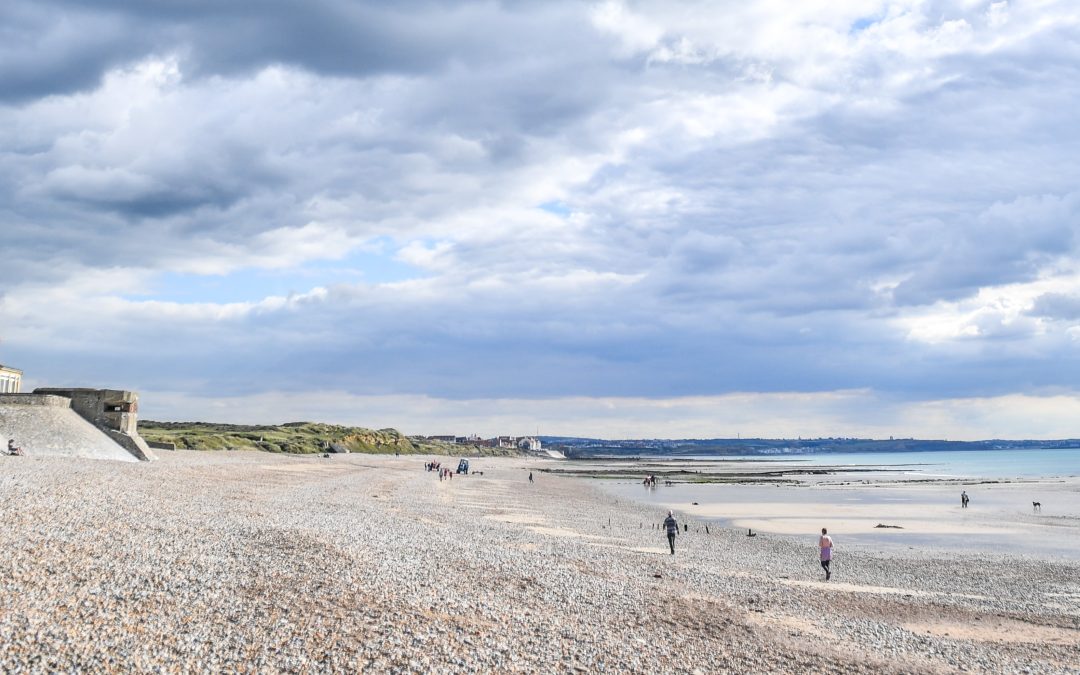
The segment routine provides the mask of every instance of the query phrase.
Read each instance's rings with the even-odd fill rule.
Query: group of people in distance
[[[453,471],[449,468],[445,468],[441,467],[441,462],[431,462],[425,464],[426,471],[437,471],[439,476],[439,481],[447,480],[451,480],[453,476]]]
[[[15,446],[15,439],[9,439],[7,446],[7,454],[10,456],[23,456],[24,453],[21,447]]]

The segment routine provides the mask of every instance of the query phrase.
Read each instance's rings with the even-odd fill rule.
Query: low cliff
[[[342,451],[361,453],[379,453],[469,455],[516,454],[511,451],[501,451],[491,448],[481,448],[408,437],[393,429],[372,430],[367,428],[303,422],[274,425],[241,425],[192,422],[170,422],[140,421],[139,432],[145,440],[156,443],[172,443],[179,449],[212,450],[257,450],[303,454]]]

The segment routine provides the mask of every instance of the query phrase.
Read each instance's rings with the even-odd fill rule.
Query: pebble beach
[[[949,554],[925,548],[908,551],[847,550],[838,533],[832,581],[824,582],[813,536],[747,535],[744,530],[710,527],[694,515],[675,514],[686,526],[673,557],[658,526],[665,512],[602,491],[585,480],[543,474],[544,460],[507,458],[473,460],[481,474],[440,481],[420,457],[336,455],[329,459],[248,452],[174,452],[149,465],[66,458],[2,458],[0,490],[7,516],[0,532],[0,671],[13,672],[361,672],[422,673],[522,672],[747,673],[1080,673],[1080,561],[992,552]]]

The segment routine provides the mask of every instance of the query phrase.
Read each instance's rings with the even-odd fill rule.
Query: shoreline
[[[1080,654],[1080,563],[991,552],[955,555],[932,549],[878,552],[838,540],[833,581],[823,582],[813,540],[789,536],[746,537],[738,529],[705,527],[707,520],[679,515],[687,526],[672,557],[658,525],[662,510],[605,492],[593,482],[543,474],[555,461],[529,458],[483,458],[473,463],[484,474],[442,481],[422,468],[426,457],[339,455],[329,459],[238,452],[213,454],[177,451],[150,465],[51,460],[9,461],[0,477],[0,496],[20,506],[0,541],[0,669],[280,670],[436,672],[888,672],[1076,672]]]
[[[917,473],[917,479],[885,472],[859,470],[854,477],[842,469],[825,475],[800,476],[798,480],[782,483],[769,483],[753,480],[735,483],[678,483],[650,488],[620,479],[596,480],[597,485],[607,493],[663,508],[673,508],[700,519],[713,521],[729,527],[773,535],[812,536],[821,526],[859,546],[888,548],[930,546],[945,552],[1006,550],[1015,553],[1080,561],[1080,477],[938,479]],[[970,508],[962,509],[958,499],[962,489],[972,497]],[[1041,502],[1036,512],[1031,501]]]

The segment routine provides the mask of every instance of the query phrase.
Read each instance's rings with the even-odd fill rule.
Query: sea
[[[1080,449],[1055,449],[1020,449],[949,451],[852,453],[820,453],[789,455],[747,456],[699,456],[678,458],[705,461],[738,460],[801,466],[820,466],[862,468],[878,468],[930,478],[986,478],[990,479],[1080,476]],[[672,458],[672,456],[648,458],[660,460]]]
[[[656,507],[660,512],[667,508],[721,512],[730,508],[732,517],[707,518],[719,526],[737,527],[750,521],[763,533],[783,533],[793,521],[805,521],[805,531],[812,533],[824,523],[819,516],[835,506],[838,517],[854,506],[867,521],[860,530],[840,530],[846,541],[862,543],[876,548],[930,546],[948,550],[1005,551],[1080,560],[1080,493],[1071,477],[1080,477],[1080,449],[1042,449],[868,453],[823,453],[759,457],[678,457],[642,457],[643,464],[674,463],[708,474],[710,463],[728,460],[751,463],[754,472],[769,464],[794,468],[821,467],[830,470],[826,476],[791,474],[785,478],[801,479],[804,485],[824,484],[826,489],[790,488],[782,491],[765,484],[676,483],[646,490],[638,479],[596,481],[607,492]],[[919,526],[918,505],[930,505],[934,520],[957,529],[953,534],[934,534]],[[972,508],[960,510],[958,494],[964,488],[972,496]],[[875,522],[902,524],[902,530],[873,529]],[[1044,505],[1036,514],[1031,503],[1039,499]]]

